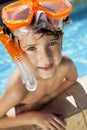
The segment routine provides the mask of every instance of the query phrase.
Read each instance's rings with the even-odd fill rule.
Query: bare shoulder
[[[4,93],[4,94],[7,98],[9,93],[9,97],[15,99],[15,101],[18,101],[16,102],[23,100],[23,99],[25,96],[27,92],[23,83],[22,84],[21,76],[19,70],[15,70],[11,77],[9,78],[6,89]]]
[[[62,58],[62,63],[64,64],[68,64],[66,65],[70,64],[73,64],[74,65],[73,61],[67,56],[65,54]]]
[[[0,106],[1,112],[0,113],[0,117],[4,116],[9,109],[22,102],[25,97],[26,93],[27,93],[25,88],[22,83],[20,74],[18,70],[16,70],[13,74],[9,80],[5,91],[1,97],[0,100]]]
[[[62,67],[63,72],[65,72],[66,78],[73,80],[75,79],[76,81],[77,77],[77,74],[78,76],[76,67],[74,63],[69,57],[65,56],[63,56],[61,64],[61,69]]]
[[[73,68],[76,69],[74,62],[72,61],[73,60],[66,56],[63,56],[61,64],[63,67],[67,67],[69,70],[69,68]]]

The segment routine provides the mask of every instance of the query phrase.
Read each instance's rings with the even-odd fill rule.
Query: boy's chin
[[[49,79],[53,77],[54,74],[48,74],[50,75],[44,74],[38,76],[41,77],[39,78],[46,80],[44,79]]]
[[[53,78],[56,72],[56,68],[54,69],[49,70],[51,71],[46,71],[42,70],[36,72],[38,73],[36,73],[38,78],[43,79],[48,79]]]

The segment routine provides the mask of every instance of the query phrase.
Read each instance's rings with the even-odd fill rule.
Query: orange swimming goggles
[[[41,10],[45,12],[47,16],[48,17],[56,20],[61,19],[66,19],[66,17],[70,14],[72,10],[72,6],[69,2],[68,0],[20,0],[16,2],[9,5],[8,5],[2,9],[2,15],[3,23],[12,31],[13,31],[18,28],[29,25],[32,21],[34,16],[37,11],[37,10]]]

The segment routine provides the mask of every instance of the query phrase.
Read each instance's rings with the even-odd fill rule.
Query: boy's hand
[[[47,130],[65,130],[65,124],[56,117],[55,115],[46,113],[41,113],[37,112],[36,114],[35,112],[35,124],[42,128],[42,129]]]

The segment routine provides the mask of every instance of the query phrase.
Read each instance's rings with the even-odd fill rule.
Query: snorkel
[[[29,26],[28,29],[29,32],[28,33],[32,32],[32,30],[43,28],[47,28],[53,30],[51,31],[58,30],[62,30],[64,22],[64,21],[71,12],[72,11],[72,7],[68,0],[48,0],[50,1],[44,0],[19,0],[19,1],[9,5],[3,8],[2,12],[2,16],[3,22],[10,30],[15,36],[19,34],[20,36],[20,30],[24,33],[27,31],[22,28],[28,26]],[[12,59],[17,65],[21,73],[22,77],[23,83],[25,83],[26,88],[28,91],[32,91],[36,90],[37,86],[37,83],[31,67],[29,64],[29,63],[26,58],[26,53],[13,43],[12,39],[6,34],[5,35],[3,31],[1,26],[0,29],[0,40],[3,44],[4,46],[7,50]],[[35,21],[36,19],[34,26],[30,26],[30,25],[32,22],[34,16],[36,16]],[[54,10],[53,12],[51,8],[51,6]],[[40,20],[39,18],[40,14],[41,18]],[[38,14],[37,12],[40,12],[38,16]],[[47,5],[48,3],[48,7]],[[61,5],[61,9],[60,7]],[[42,17],[44,16],[46,17]],[[45,20],[43,19],[45,18]]]
[[[8,35],[3,33],[1,26],[0,28],[0,40],[3,44],[9,54],[14,62],[15,62],[21,73],[22,77],[23,83],[25,83],[26,88],[28,91],[32,91],[36,90],[37,86],[36,80],[31,68],[26,58],[26,56],[25,52],[15,45],[14,44],[11,39]]]

